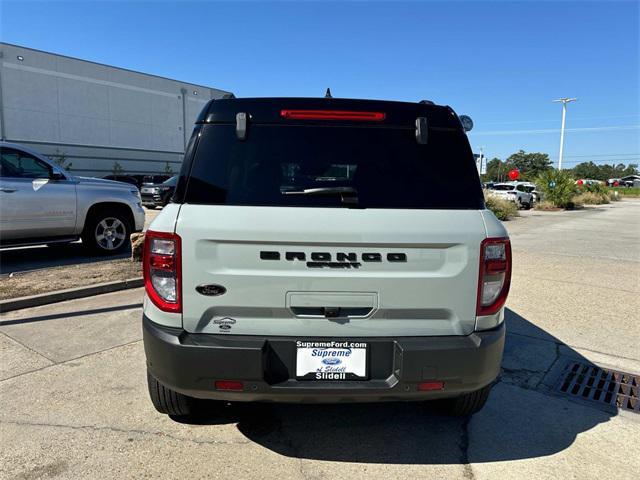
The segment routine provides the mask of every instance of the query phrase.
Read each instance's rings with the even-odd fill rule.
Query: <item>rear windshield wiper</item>
[[[319,187],[317,188],[309,188],[302,190],[281,191],[283,195],[340,195],[342,203],[347,204],[358,204],[357,191],[354,187]]]

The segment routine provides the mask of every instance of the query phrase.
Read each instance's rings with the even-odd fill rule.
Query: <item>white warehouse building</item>
[[[177,172],[196,117],[208,100],[228,96],[230,92],[45,52],[0,42],[0,136],[3,140],[23,144],[51,157],[64,160],[74,174],[97,176],[103,176],[115,173],[130,174]]]

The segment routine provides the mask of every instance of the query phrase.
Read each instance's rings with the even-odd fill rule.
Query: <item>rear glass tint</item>
[[[251,125],[247,139],[243,141],[237,139],[234,125],[206,125],[202,129],[185,194],[184,203],[227,205],[330,207],[344,207],[340,195],[298,195],[287,193],[319,188],[349,188],[354,190],[358,208],[461,209],[483,209],[481,185],[466,136],[459,130],[430,130],[428,143],[422,146],[415,141],[415,130],[404,128],[337,126]]]

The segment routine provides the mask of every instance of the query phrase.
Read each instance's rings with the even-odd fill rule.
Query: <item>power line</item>
[[[636,159],[631,159],[625,160],[625,163],[621,162],[617,162],[620,163],[626,164],[635,163],[639,161],[640,161],[640,158],[634,158]],[[574,164],[589,163],[584,161],[579,160],[575,160],[573,161],[566,161],[563,163],[568,164]],[[592,162],[598,165],[607,164],[608,164],[606,160],[602,161]],[[615,165],[615,163],[611,163],[610,165]]]
[[[556,133],[560,132],[560,129],[535,129],[530,130],[512,130],[492,131],[468,132],[472,135],[516,135],[539,134]],[[639,129],[640,125],[622,125],[618,126],[583,127],[565,129],[566,132],[576,132],[574,133],[583,132],[607,131],[624,130],[632,130]]]
[[[482,125],[501,125],[524,124],[547,123],[557,123],[557,119],[552,120],[534,120],[503,122],[482,122]],[[603,119],[626,118],[636,118],[640,117],[640,114],[633,114],[631,115],[603,116],[581,117],[572,117],[573,120],[582,120]]]
[[[572,157],[606,157],[627,156],[640,156],[640,152],[636,152],[632,153],[626,153],[596,154],[574,155],[565,155],[563,156],[567,158]],[[557,157],[552,157],[555,158]]]

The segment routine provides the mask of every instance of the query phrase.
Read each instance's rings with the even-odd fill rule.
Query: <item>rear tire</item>
[[[184,395],[174,391],[163,385],[149,373],[147,371],[148,387],[151,400],[154,406],[158,412],[172,416],[176,416],[181,417],[191,415],[191,405],[190,398]]]
[[[470,416],[480,411],[486,403],[493,385],[491,384],[482,389],[464,394],[458,397],[444,400],[443,403],[443,408],[446,413],[452,416]]]
[[[85,222],[84,229],[81,236],[83,244],[92,252],[103,255],[108,255],[119,254],[128,248],[130,244],[131,225],[127,216],[121,209],[105,209],[93,211]]]

